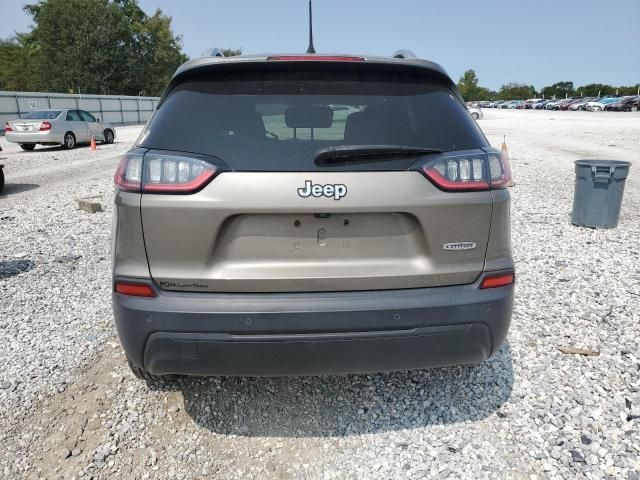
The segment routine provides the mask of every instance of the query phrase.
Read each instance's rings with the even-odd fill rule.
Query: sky
[[[466,69],[474,68],[482,85],[497,90],[502,84],[513,82],[532,84],[538,89],[559,81],[573,81],[575,86],[591,83],[605,83],[618,86],[640,84],[640,0],[315,0],[313,4],[314,18],[314,44],[318,53],[351,53],[375,55],[389,55],[398,49],[412,50],[417,56],[440,63],[456,82]],[[191,57],[200,56],[205,49],[213,47],[242,48],[244,53],[304,52],[307,47],[307,0],[138,0],[141,7],[151,15],[157,7],[172,17],[174,31],[182,35],[185,53]],[[22,10],[23,0],[0,0],[0,38],[28,30],[32,20]]]

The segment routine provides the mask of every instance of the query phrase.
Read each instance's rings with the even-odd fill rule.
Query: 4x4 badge
[[[305,198],[312,196],[315,197],[331,197],[335,200],[339,200],[347,195],[347,187],[343,184],[327,184],[323,185],[317,184],[313,184],[311,180],[306,180],[304,187],[298,188],[297,192],[300,197]]]

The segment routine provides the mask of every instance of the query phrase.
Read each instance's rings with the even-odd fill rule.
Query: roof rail
[[[393,53],[392,56],[393,58],[408,59],[413,59],[417,58],[416,56],[412,51],[404,49],[400,49]]]
[[[204,57],[208,56],[217,57],[224,57],[224,54],[221,49],[217,48],[210,48],[206,50],[205,50],[202,55]]]

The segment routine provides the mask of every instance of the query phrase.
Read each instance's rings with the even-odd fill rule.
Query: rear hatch
[[[173,82],[138,145],[144,149],[131,154],[130,169],[142,175],[141,215],[150,274],[162,289],[205,292],[273,292],[371,290],[427,287],[471,283],[482,273],[492,211],[492,197],[485,181],[489,168],[488,143],[454,92],[448,78],[415,68],[340,62],[264,62],[255,68],[199,69]],[[414,147],[414,151],[395,151],[386,147]],[[352,155],[353,146],[364,149]]]

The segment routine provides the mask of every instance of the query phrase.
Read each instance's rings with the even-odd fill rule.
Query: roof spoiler
[[[399,49],[401,50],[398,50],[392,54],[392,58],[407,59],[415,59],[417,58],[415,54],[412,51],[404,49]]]

